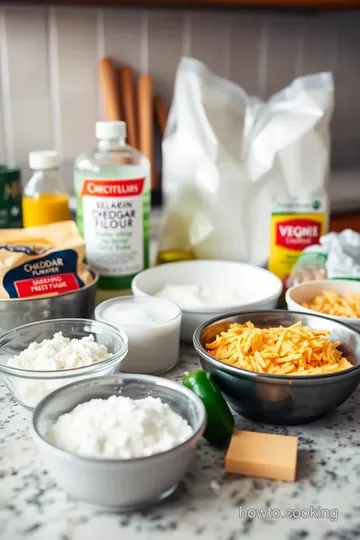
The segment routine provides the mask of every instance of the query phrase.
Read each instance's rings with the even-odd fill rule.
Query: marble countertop
[[[286,428],[255,424],[240,417],[235,418],[237,428],[294,435],[299,438],[298,478],[293,483],[224,475],[224,451],[211,448],[205,441],[201,443],[193,466],[178,490],[169,500],[151,509],[130,514],[107,513],[84,503],[73,500],[57,487],[44,469],[29,434],[29,419],[26,412],[11,398],[4,387],[0,385],[0,540],[28,539],[33,540],[167,540],[216,540],[259,539],[276,540],[354,540],[360,537],[360,389],[331,416],[309,425]],[[168,376],[178,380],[184,372],[199,366],[191,347],[182,347],[179,365]]]

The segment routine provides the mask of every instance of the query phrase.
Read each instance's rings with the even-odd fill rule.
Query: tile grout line
[[[51,115],[52,120],[53,140],[55,147],[62,157],[63,146],[62,141],[61,103],[60,94],[60,80],[58,54],[58,37],[56,15],[56,11],[55,7],[51,6],[48,13],[48,52],[50,91]]]
[[[104,58],[106,53],[105,50],[105,33],[104,10],[99,8],[97,15],[97,62]],[[97,97],[96,102],[97,100],[96,117],[99,119],[103,119],[104,115],[103,108],[103,103],[100,88],[97,77],[95,77],[94,84],[96,85],[96,89],[95,89]],[[97,65],[95,71],[97,75]]]
[[[226,79],[231,80],[231,75],[232,53],[232,29],[233,31],[232,24],[232,20],[230,15],[226,16],[225,32],[225,36],[223,36],[224,42],[224,67],[225,65],[224,71]]]
[[[143,10],[141,16],[141,35],[140,40],[141,38],[140,47],[140,67],[142,73],[147,73],[149,70],[149,10]]]
[[[183,18],[182,33],[182,54],[187,57],[191,56],[192,33],[192,21],[190,11],[186,11]]]
[[[9,165],[15,165],[15,144],[12,123],[12,110],[11,89],[9,67],[9,60],[6,23],[5,18],[5,7],[0,12],[0,58],[1,80],[1,104],[4,127],[3,131],[6,160]]]
[[[301,16],[301,20],[299,24],[297,35],[297,46],[294,59],[294,71],[293,75],[295,79],[296,78],[303,75],[304,65],[304,52],[305,42],[307,35],[307,27],[305,23],[306,19]]]
[[[338,63],[339,49],[339,39],[340,37],[339,32],[341,32],[340,28],[339,27],[339,21],[337,21],[337,23],[335,27],[335,31],[333,35],[332,34],[333,38],[332,57],[333,57],[332,64],[332,72],[334,76],[335,76]]]
[[[261,31],[258,45],[257,56],[257,69],[258,91],[258,96],[262,99],[267,99],[268,77],[268,55],[269,33],[269,22],[268,15],[264,15],[262,20]]]

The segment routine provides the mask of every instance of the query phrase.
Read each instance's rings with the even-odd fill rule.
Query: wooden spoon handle
[[[152,94],[152,79],[150,74],[140,74],[138,80],[138,108],[139,142],[139,150],[148,157],[151,167],[151,185],[152,189],[157,189],[154,162],[154,147],[152,103],[153,103]]]
[[[165,100],[162,97],[156,96],[154,98],[154,107],[155,115],[159,128],[162,140],[163,139],[165,131],[168,118],[169,110],[168,106]]]
[[[99,67],[98,65],[100,84],[102,89],[105,109],[105,116],[107,121],[117,121],[122,120],[121,115],[120,101],[119,97],[117,75],[114,64],[111,58],[105,57],[99,61]]]
[[[138,148],[138,141],[136,121],[136,111],[134,87],[133,82],[134,79],[132,66],[124,66],[119,69],[119,73],[120,91],[123,108],[123,114],[127,127],[127,140],[129,145]]]

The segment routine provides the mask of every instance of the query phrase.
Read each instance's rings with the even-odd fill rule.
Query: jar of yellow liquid
[[[34,172],[31,178],[24,188],[22,204],[24,227],[30,227],[62,221],[70,220],[69,195],[65,186],[62,181],[59,173],[60,161],[59,154],[55,151],[36,151],[29,154],[29,166]]]

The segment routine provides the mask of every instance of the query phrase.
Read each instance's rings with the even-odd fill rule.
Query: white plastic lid
[[[58,152],[53,150],[49,150],[47,151],[36,151],[30,152],[29,157],[29,165],[30,169],[37,170],[49,169],[58,168],[60,165],[60,157]]]
[[[114,139],[120,139],[126,137],[126,123],[122,121],[100,121],[96,123],[96,139],[103,139],[107,140]]]

